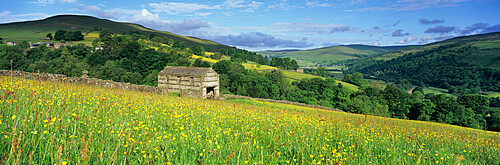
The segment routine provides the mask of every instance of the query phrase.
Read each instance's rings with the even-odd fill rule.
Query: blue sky
[[[459,36],[500,31],[500,1],[496,0],[302,0],[298,1],[292,0],[265,1],[261,0],[218,0],[206,1],[192,0],[152,1],[148,0],[140,1],[51,0],[26,1],[13,0],[0,0],[0,23],[40,19],[60,14],[75,14],[88,15],[117,21],[137,23],[153,29],[167,31],[179,34],[207,39],[249,50],[308,49],[334,45],[351,44],[361,44],[386,46],[423,44]]]

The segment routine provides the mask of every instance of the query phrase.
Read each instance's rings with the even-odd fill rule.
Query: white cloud
[[[276,23],[268,27],[261,29],[264,30],[280,33],[298,33],[311,35],[314,34],[321,34],[344,33],[379,33],[377,32],[381,30],[364,30],[360,28],[347,25],[343,24],[329,24],[307,23]]]
[[[79,1],[75,0],[60,0],[60,2],[65,3],[76,3]]]
[[[413,36],[411,36],[407,37],[405,40],[401,40],[394,43],[396,44],[408,44],[417,40],[418,40],[418,38]]]
[[[129,18],[128,19],[132,22],[138,23],[143,25],[149,27],[156,29],[161,30],[187,35],[195,33],[194,31],[200,29],[209,28],[212,26],[208,22],[204,22],[200,19],[186,19],[181,21],[177,20],[164,20],[160,18],[158,14],[154,14],[143,8],[140,13],[134,15]]]
[[[303,39],[300,40],[282,39],[271,35],[258,32],[252,32],[248,33],[242,33],[235,35],[221,35],[210,38],[218,42],[225,44],[251,48],[255,49],[264,48],[302,48],[311,47],[313,44],[308,43]]]
[[[24,14],[12,15],[14,17],[33,17],[38,19],[39,18],[44,18],[50,16],[49,14],[37,12],[38,13],[28,13]]]
[[[321,3],[318,1],[308,1],[307,3],[306,1],[306,6],[311,7],[330,7],[335,5],[336,4],[328,3]]]
[[[371,12],[391,10],[394,11],[403,11],[418,10],[430,8],[438,8],[454,6],[459,6],[461,2],[471,1],[473,0],[396,0],[398,1],[393,1],[388,4],[392,4],[393,5],[384,6],[378,7],[380,6],[375,6],[362,8],[345,10],[345,11],[350,12]]]
[[[54,4],[55,1],[53,0],[38,0],[34,2],[28,2],[31,3],[36,4],[41,6],[45,6],[50,4]]]
[[[29,3],[38,4],[36,5],[45,6],[55,4],[56,1],[54,0],[39,0],[32,2],[27,2]],[[76,3],[79,1],[77,0],[58,0],[59,2],[64,3]]]
[[[214,13],[206,12],[204,13],[196,13],[193,15],[200,17],[205,17],[213,14]]]
[[[13,12],[7,11],[2,11],[4,12],[0,13],[0,17],[6,17],[11,16],[9,15]]]
[[[190,3],[183,3],[167,2],[164,2],[160,3],[149,3],[148,5],[154,9],[151,11],[158,12],[164,12],[175,15],[182,13],[189,13],[194,12],[199,10],[210,9],[218,9],[221,7],[217,5],[215,6],[210,6],[202,4]]]
[[[239,9],[243,12],[253,12],[262,6],[265,3],[255,1],[237,0],[227,0],[222,3],[217,5],[210,5],[195,3],[183,3],[171,2],[151,3],[147,4],[153,8],[152,12],[163,12],[168,13],[174,15],[185,13],[190,13],[202,10],[206,10],[229,9]]]
[[[15,22],[28,21],[26,20],[42,19],[48,17],[49,15],[45,13],[39,13],[41,12],[36,13],[32,13],[20,14],[13,15],[12,12],[8,11],[4,11],[0,13],[0,22],[2,23]]]
[[[127,16],[124,15],[131,15],[135,14],[140,13],[140,10],[133,10],[121,9],[117,8],[108,10],[103,10],[99,7],[95,5],[91,5],[89,6],[82,6],[78,9],[81,11],[93,14],[99,17],[104,18],[113,19],[117,19],[122,18]]]
[[[344,10],[347,12],[367,12],[382,11],[390,10],[393,8],[387,7],[365,7],[367,8],[362,8],[356,9]]]
[[[221,5],[228,9],[239,8],[245,8],[254,9],[254,10],[259,8],[263,3],[261,2],[252,1],[238,0],[227,0]]]
[[[288,0],[280,0],[274,4],[268,6],[269,9],[274,9],[285,10],[289,10],[297,8],[301,8],[300,6],[290,5],[288,2]]]
[[[80,7],[80,11],[81,10],[92,13],[97,13],[101,12],[101,10],[98,6],[92,5],[88,6],[84,6]]]

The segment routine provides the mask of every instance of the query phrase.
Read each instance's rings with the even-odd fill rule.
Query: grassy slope
[[[200,39],[192,37],[188,37],[162,31],[158,31],[147,28],[137,24],[116,22],[104,19],[99,19],[91,16],[71,15],[58,15],[60,16],[55,16],[42,20],[21,22],[4,24],[0,24],[0,35],[7,41],[24,41],[26,40],[34,42],[40,41],[40,38],[48,33],[52,33],[53,36],[58,29],[72,30],[71,27],[76,27],[76,30],[81,30],[84,34],[91,31],[95,28],[99,28],[111,31],[119,34],[131,31],[139,31],[146,34],[157,33],[155,34],[167,36],[165,37],[171,38],[177,41],[183,41],[189,44],[198,44],[206,47],[223,48],[229,47],[212,41]]]
[[[389,60],[395,58],[400,57],[408,53],[424,51],[432,48],[448,44],[459,43],[465,43],[477,46],[480,50],[467,57],[462,59],[462,62],[473,64],[473,65],[484,66],[495,68],[500,68],[500,31],[495,33],[491,33],[478,35],[459,37],[434,43],[428,44],[423,46],[415,47],[411,47],[396,51],[384,54],[378,55],[373,57],[373,59],[378,60]]]
[[[198,161],[204,164],[333,164],[337,162],[346,164],[500,164],[500,146],[499,133],[428,122],[404,120],[361,115],[271,103],[246,100],[225,101],[192,99],[74,84],[29,80],[0,76],[0,92],[5,94],[0,101],[3,110],[0,119],[0,153],[6,153],[6,159],[1,159],[7,164],[62,164],[66,162],[70,164],[142,164],[146,163],[163,164],[194,164]]]
[[[301,66],[307,66],[315,63],[318,64],[330,64],[330,61],[335,62],[363,57],[365,57],[376,54],[390,51],[398,49],[404,47],[383,47],[360,45],[347,45],[343,46],[334,46],[316,49],[309,50],[291,51],[268,51],[258,52],[258,53],[266,56],[289,57],[298,60]]]
[[[500,31],[495,33],[491,33],[469,36],[459,37],[438,42],[429,44],[422,46],[418,46],[405,48],[391,52],[370,57],[373,60],[389,60],[395,58],[397,58],[409,53],[424,51],[432,48],[448,44],[461,43],[467,43],[476,46],[480,49],[473,54],[462,59],[462,62],[469,63],[474,65],[483,66],[500,69]],[[437,88],[433,87],[428,88],[424,88],[424,92],[427,93],[444,94],[450,96],[456,97],[458,96],[448,93],[446,89]],[[493,97],[499,97],[500,95],[498,92],[487,92],[488,96]]]

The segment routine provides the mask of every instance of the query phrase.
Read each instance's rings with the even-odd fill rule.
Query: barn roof
[[[206,74],[208,72],[212,70],[211,68],[193,67],[172,66],[171,66],[166,66],[165,69],[160,72],[159,73],[159,74],[164,75],[168,75],[185,76],[202,76]]]

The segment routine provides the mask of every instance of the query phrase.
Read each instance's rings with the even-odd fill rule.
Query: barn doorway
[[[206,98],[209,99],[214,99],[215,97],[215,87],[207,87],[206,92],[207,92],[206,94]]]

